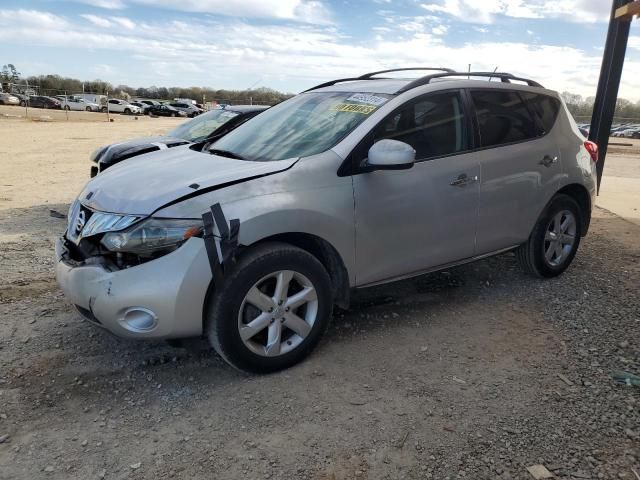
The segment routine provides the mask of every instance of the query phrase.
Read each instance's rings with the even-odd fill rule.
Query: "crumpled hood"
[[[169,203],[173,203],[182,197],[203,192],[230,182],[235,182],[284,171],[296,163],[297,158],[270,162],[258,162],[232,159],[195,151],[185,147],[178,147],[140,156],[134,161],[117,164],[90,180],[83,189],[78,198],[84,205],[92,209],[107,212],[137,215],[148,215]],[[194,212],[196,218],[201,212]]]

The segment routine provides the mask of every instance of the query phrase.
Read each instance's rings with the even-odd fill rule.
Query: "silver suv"
[[[200,152],[183,147],[158,151],[115,166],[90,181],[70,208],[67,232],[56,244],[57,280],[69,299],[89,320],[121,337],[177,339],[205,335],[220,355],[238,369],[264,373],[291,366],[305,357],[316,345],[331,319],[333,306],[348,307],[350,290],[410,277],[513,250],[525,271],[540,277],[556,277],[569,266],[589,225],[596,186],[597,147],[584,139],[558,94],[533,81],[502,73],[458,73],[440,68],[416,80],[380,78],[386,71],[324,83],[263,112]]]

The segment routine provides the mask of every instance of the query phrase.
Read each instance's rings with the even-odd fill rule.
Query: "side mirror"
[[[377,142],[369,149],[368,154],[367,166],[373,167],[373,170],[397,170],[408,169],[412,167],[415,161],[416,152],[409,144],[395,140],[385,139]]]

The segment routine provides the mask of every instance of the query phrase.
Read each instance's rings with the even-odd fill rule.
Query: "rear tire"
[[[583,214],[577,202],[570,196],[562,194],[554,196],[537,222],[528,240],[515,251],[518,262],[525,272],[537,277],[548,278],[556,277],[564,272],[572,262],[577,252],[582,234]]]
[[[129,115],[131,114],[131,110],[129,108],[125,108],[124,110],[124,114]]]
[[[103,113],[107,113],[107,108],[105,107],[103,107],[99,110]]]
[[[171,112],[171,117],[176,117],[176,113],[175,112]]]
[[[288,244],[274,242],[256,246],[245,253],[224,279],[222,285],[215,286],[216,290],[206,308],[205,327],[211,345],[225,360],[237,369],[257,373],[267,373],[287,368],[303,360],[315,347],[328,326],[332,313],[333,302],[330,277],[321,263],[310,253]]]
[[[64,110],[69,111],[70,109],[70,108],[67,104],[65,107],[64,105]]]
[[[87,107],[84,109],[88,112],[91,112],[92,111],[91,107]]]

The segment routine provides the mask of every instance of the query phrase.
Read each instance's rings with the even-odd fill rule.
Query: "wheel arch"
[[[563,194],[571,197],[577,202],[581,210],[581,232],[583,237],[586,235],[589,228],[591,218],[592,208],[591,196],[586,188],[582,185],[574,183],[562,187],[556,194]]]
[[[290,244],[308,252],[320,261],[327,271],[331,279],[334,303],[340,307],[346,309],[349,305],[349,295],[350,289],[348,273],[344,262],[336,248],[326,240],[316,235],[302,232],[289,232],[285,233],[281,233],[262,238],[251,245],[243,246],[242,249],[247,249],[268,242],[280,242]]]

